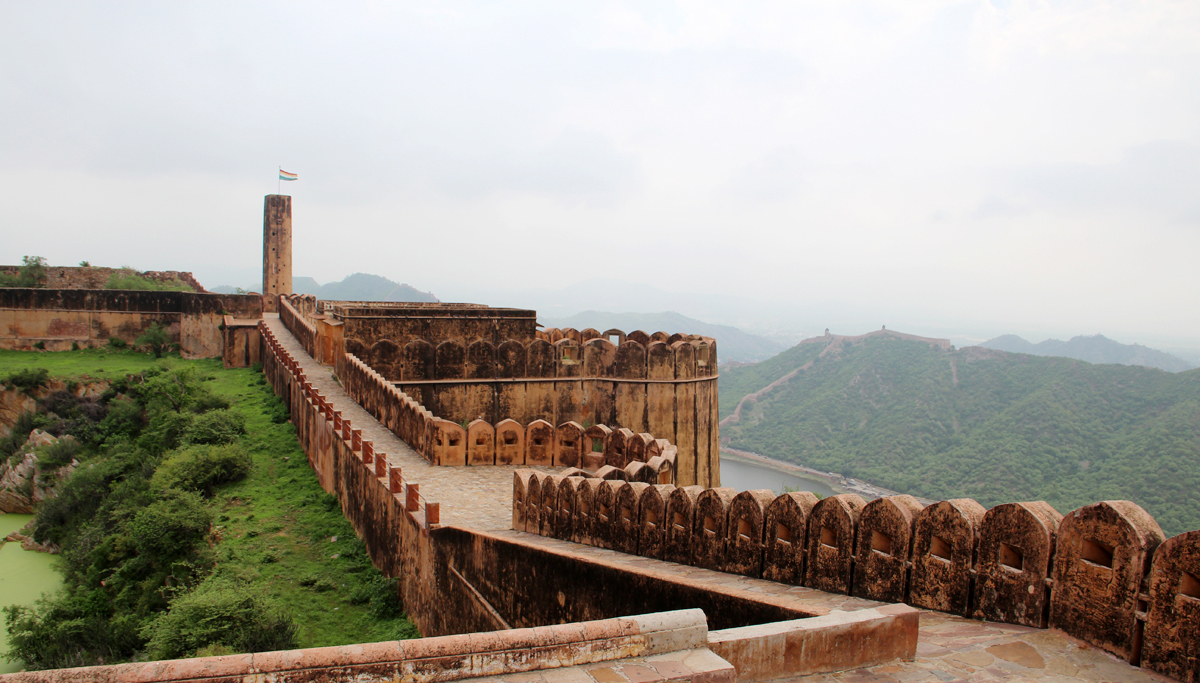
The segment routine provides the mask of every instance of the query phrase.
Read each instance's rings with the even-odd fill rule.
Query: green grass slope
[[[722,439],[730,446],[866,480],[878,485],[932,499],[971,497],[986,505],[1042,498],[1064,512],[1101,499],[1130,499],[1149,510],[1169,535],[1200,528],[1200,371],[1173,373],[1141,367],[1090,364],[1076,360],[1003,353],[975,347],[949,351],[918,342],[876,336],[820,354],[824,344],[800,345],[762,364],[724,370],[720,379],[721,417],[730,415],[741,397],[760,389],[812,359],[813,365],[744,408],[740,421],[722,426]]]

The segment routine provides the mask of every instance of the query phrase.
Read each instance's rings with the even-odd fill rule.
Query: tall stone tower
[[[283,195],[269,195],[265,196],[263,234],[263,311],[278,312],[278,296],[292,294],[292,221],[291,196]]]

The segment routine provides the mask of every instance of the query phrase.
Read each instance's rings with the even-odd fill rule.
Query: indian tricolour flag
[[[297,173],[292,173],[279,169],[279,179],[283,181],[294,181],[298,179]]]

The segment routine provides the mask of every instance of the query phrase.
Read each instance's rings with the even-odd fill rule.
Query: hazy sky
[[[1126,341],[1169,339],[1200,344],[1197,298],[1200,246],[1200,2],[1003,2],[475,3],[66,3],[1,1],[0,10],[0,263],[39,253],[55,264],[100,264],[194,271],[205,285],[253,283],[261,272],[262,195],[276,192],[277,165],[300,175],[283,189],[294,196],[295,272],[326,282],[357,271],[377,273],[448,298],[483,300],[500,292],[568,286],[595,276],[651,284],[662,290],[788,302],[805,325],[819,325],[824,311],[843,305],[870,321],[916,332],[952,327],[1060,335],[1102,332]]]

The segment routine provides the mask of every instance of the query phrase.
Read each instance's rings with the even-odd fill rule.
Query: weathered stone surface
[[[720,571],[725,565],[726,538],[728,533],[729,509],[737,492],[734,488],[707,488],[697,497],[692,527],[692,556],[690,565]]]
[[[987,511],[981,522],[973,618],[1046,628],[1048,590],[1045,581],[1049,575],[1054,554],[1057,529],[1063,516],[1044,501],[1002,504]]]
[[[927,507],[918,515],[915,526],[909,601],[913,605],[966,616],[970,605],[972,571],[979,530],[986,509],[972,499],[955,499],[937,503]]]
[[[808,530],[805,585],[820,590],[838,593],[849,593],[851,587],[855,534],[859,517],[866,504],[860,497],[852,494],[843,494],[825,498],[817,503],[810,513]]]
[[[1137,619],[1139,594],[1155,550],[1166,538],[1153,518],[1140,507],[1130,501],[1104,501],[1075,510],[1064,517],[1059,525],[1054,570],[1054,588],[1050,608],[1050,626],[1105,649],[1129,661],[1133,657],[1139,640]]]
[[[641,537],[640,511],[639,507],[641,496],[650,485],[645,483],[637,482],[627,482],[618,489],[614,513],[615,527],[613,531],[613,539],[614,549],[631,554],[638,554]]]
[[[805,566],[807,554],[807,533],[809,516],[818,499],[810,491],[785,493],[779,496],[771,503],[766,512],[763,578],[783,583],[800,585],[805,581]]]
[[[55,443],[60,439],[35,428],[30,434],[25,444],[18,453],[19,457],[15,462],[8,458],[0,459],[0,512],[30,514],[36,511],[41,502],[57,495],[58,488],[71,474],[78,464],[78,460],[55,470],[53,476],[49,476],[38,464],[38,458],[35,449]]]
[[[1149,581],[1150,599],[1146,616],[1142,662],[1144,667],[1182,681],[1200,681],[1200,531],[1191,531],[1166,540],[1156,549]]]
[[[638,515],[640,528],[638,553],[643,556],[658,559],[663,559],[666,536],[666,526],[669,522],[667,511],[669,497],[676,488],[672,485],[660,485],[649,486],[643,490],[639,500]]]
[[[693,556],[693,526],[696,514],[695,510],[697,499],[704,491],[703,487],[697,486],[678,487],[670,493],[667,503],[667,513],[664,521],[665,536],[662,560],[683,564],[690,564]]]
[[[739,492],[732,500],[729,507],[725,546],[725,561],[721,571],[757,577],[762,575],[764,547],[764,537],[766,525],[766,511],[776,498],[774,491],[762,489]]]
[[[873,500],[862,509],[858,522],[852,595],[889,602],[904,602],[906,597],[908,568],[914,523],[924,506],[912,496],[898,495]]]

